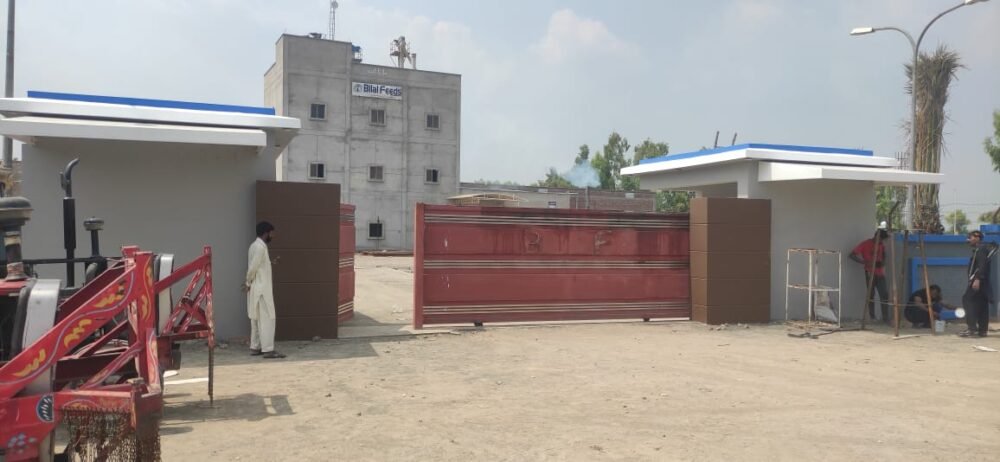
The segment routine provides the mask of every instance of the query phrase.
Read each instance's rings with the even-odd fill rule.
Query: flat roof
[[[841,180],[870,181],[884,185],[931,184],[939,184],[945,179],[943,174],[884,168],[841,166],[794,163],[772,162],[760,162],[758,173],[758,181],[763,182],[810,180]]]
[[[141,98],[95,95],[39,91],[30,90],[26,93],[28,98],[33,98],[68,101],[72,101],[150,107],[207,111],[228,112],[270,115],[277,115],[274,107],[262,107],[216,104],[182,101]]]
[[[874,156],[872,151],[838,148],[749,143],[745,144],[689,153],[663,156],[645,160],[636,165],[621,169],[623,175],[640,175],[699,167],[705,167],[742,161],[767,161],[883,168],[897,167],[897,161],[893,158]]]
[[[90,95],[90,99],[108,99],[104,102],[84,101],[77,99],[54,99],[37,97],[17,98],[0,98],[0,114],[6,117],[15,117],[28,115],[96,119],[190,125],[220,126],[225,127],[298,130],[301,126],[301,121],[296,118],[250,112],[233,112],[222,109],[228,106],[207,104],[192,107],[165,107],[165,105],[135,105],[124,102],[129,101],[166,102],[166,100],[139,100],[127,98],[105,97]],[[187,104],[199,105],[203,103],[192,103],[174,102],[176,106]],[[214,108],[209,111],[206,107]]]
[[[677,154],[668,154],[661,156],[642,160],[639,164],[644,164],[710,155],[715,154],[749,149],[806,153],[855,155],[860,156],[874,157],[873,151],[867,150],[831,147],[774,144],[756,143],[745,143],[743,144],[689,152]]]
[[[0,135],[8,136],[30,144],[40,139],[114,140],[148,142],[185,143],[256,147],[258,152],[281,152],[302,127],[300,119],[269,114],[274,109],[178,101],[31,91],[28,98],[0,98]]]
[[[0,133],[16,140],[29,143],[38,138],[62,138],[80,140],[109,140],[168,143],[188,143],[213,145],[246,146],[262,148],[267,146],[267,135],[263,130],[257,129],[175,125],[146,123],[141,124],[117,121],[95,120],[49,117],[24,116],[0,119]]]

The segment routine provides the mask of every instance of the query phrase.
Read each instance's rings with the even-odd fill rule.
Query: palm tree
[[[916,151],[914,155],[914,166],[917,171],[939,173],[941,155],[944,150],[944,126],[947,119],[945,108],[947,101],[951,82],[956,79],[957,70],[962,67],[958,54],[942,45],[932,54],[921,53],[918,60],[915,86],[916,96],[916,116],[914,121],[915,127],[910,127],[912,135],[916,136]],[[945,229],[941,223],[938,196],[938,185],[917,185],[914,194],[914,214],[912,227],[934,233],[941,233]],[[913,72],[912,65],[906,65],[906,73],[909,78]],[[907,92],[915,91],[911,85],[907,85]]]

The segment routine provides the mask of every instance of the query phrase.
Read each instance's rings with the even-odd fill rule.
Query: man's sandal
[[[259,356],[263,354],[261,350],[257,349],[250,349],[250,355],[253,356]]]
[[[286,355],[276,351],[270,351],[272,352],[263,353],[263,358],[268,359],[275,359],[286,358]]]

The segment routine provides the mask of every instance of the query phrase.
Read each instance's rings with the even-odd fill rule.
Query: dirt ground
[[[1000,335],[971,341],[952,335],[895,340],[885,331],[841,332],[814,340],[789,338],[783,325],[717,330],[691,322],[579,324],[465,329],[434,335],[402,335],[411,305],[406,261],[379,263],[359,258],[358,325],[397,331],[396,336],[360,337],[330,341],[279,344],[289,357],[283,360],[252,359],[242,346],[218,351],[214,408],[206,408],[206,383],[170,383],[206,377],[204,347],[186,347],[182,374],[168,380],[165,413],[161,428],[163,460],[257,461],[538,460],[1000,460],[1000,353],[975,351],[975,344],[1000,349]]]

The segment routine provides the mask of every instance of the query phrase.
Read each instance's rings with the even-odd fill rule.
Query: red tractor
[[[208,342],[209,396],[212,400],[214,336],[212,313],[211,251],[207,246],[197,259],[174,270],[172,255],[150,253],[134,247],[124,247],[121,258],[100,257],[98,234],[103,224],[100,219],[86,219],[84,226],[91,234],[92,256],[75,258],[75,205],[70,185],[75,159],[62,175],[66,258],[28,260],[21,257],[21,230],[31,216],[31,202],[21,197],[0,198],[0,227],[4,235],[0,288],[0,462],[74,460],[159,460],[159,421],[163,406],[163,378],[165,371],[180,368],[180,341],[203,339]],[[65,263],[67,270],[66,281],[35,277],[36,266]],[[75,267],[84,264],[85,283],[75,288]],[[173,304],[171,286],[186,281],[178,302]]]

